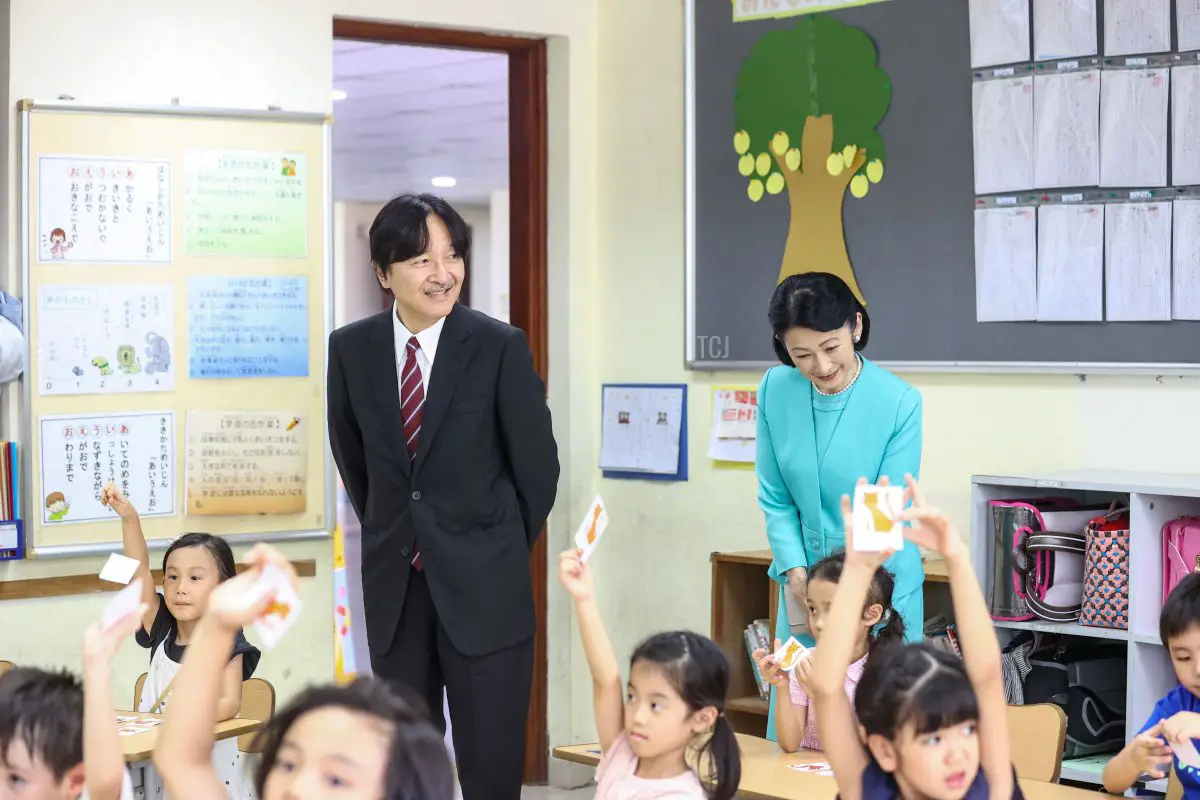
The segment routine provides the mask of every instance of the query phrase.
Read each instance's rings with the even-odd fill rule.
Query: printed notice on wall
[[[307,167],[305,155],[297,153],[190,150],[185,155],[185,195],[187,204],[184,227],[185,250],[188,255],[282,258],[307,256]]]
[[[308,277],[202,277],[191,277],[188,284],[189,378],[196,379],[266,378],[271,377],[307,377],[309,373],[308,314]]]
[[[132,412],[96,415],[59,415],[39,417],[42,517],[45,524],[63,524],[117,519],[115,513],[101,504],[100,497],[105,484],[112,482],[122,490],[143,517],[174,515],[175,482],[174,411]]]
[[[782,18],[882,2],[886,0],[732,0],[734,22],[741,22],[764,19]]]
[[[175,382],[171,354],[175,328],[173,287],[169,285],[106,284],[102,285],[44,285],[39,286],[37,301],[37,361],[38,391],[41,395],[119,393],[174,390]]]
[[[169,161],[125,160],[48,154],[38,159],[38,261],[44,263],[77,262],[136,264],[149,263],[168,264],[171,260],[171,171]]]
[[[186,513],[190,515],[289,514],[304,513],[306,506],[308,424],[300,412],[217,411],[188,411],[186,428]]]

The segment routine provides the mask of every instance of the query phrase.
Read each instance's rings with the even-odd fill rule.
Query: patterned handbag
[[[1083,604],[1080,619],[1081,624],[1096,627],[1129,630],[1129,569],[1130,523],[1128,508],[1118,508],[1089,522],[1086,529],[1086,547]]]

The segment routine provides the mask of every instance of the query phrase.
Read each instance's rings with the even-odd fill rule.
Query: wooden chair
[[[1173,766],[1168,777],[1167,791],[1165,796],[1166,800],[1183,800],[1184,795],[1182,786]]]
[[[2,675],[16,666],[13,662],[5,660],[0,660],[0,675]]]
[[[1008,710],[1008,720],[1012,749],[1012,760],[1019,778],[1052,783],[1057,783],[1060,776],[1066,733],[1067,717],[1058,705],[1048,703],[1023,706],[1009,705]]]
[[[140,707],[142,695],[145,683],[149,673],[143,673],[136,679],[135,683],[132,710],[137,711]]]
[[[251,678],[243,683],[241,708],[239,716],[244,718],[266,722],[274,715],[276,696],[273,685],[268,680],[257,678]],[[244,753],[257,753],[262,749],[254,745],[258,732],[238,736],[238,749]]]

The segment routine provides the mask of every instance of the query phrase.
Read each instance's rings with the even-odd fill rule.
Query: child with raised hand
[[[753,655],[764,678],[773,684],[780,696],[789,698],[777,704],[775,721],[779,747],[786,752],[795,752],[800,749],[821,751],[822,747],[811,699],[813,692],[812,678],[813,656],[810,651],[790,673],[781,670],[773,653],[758,649]],[[895,582],[893,575],[881,566],[875,570],[860,617],[856,622],[852,660],[845,674],[844,687],[848,699],[853,703],[857,686],[862,676],[869,656],[882,646],[905,641],[903,617],[891,606]],[[809,630],[818,645],[826,627],[835,593],[845,567],[845,553],[835,553],[816,563],[808,572],[807,609]],[[776,639],[774,651],[778,651],[783,644]]]
[[[1107,764],[1103,773],[1103,784],[1106,792],[1121,795],[1144,776],[1154,779],[1165,778],[1173,763],[1186,799],[1200,797],[1200,777],[1195,770],[1181,767],[1176,756],[1179,749],[1195,745],[1200,736],[1200,574],[1193,573],[1184,577],[1170,593],[1160,613],[1160,637],[1169,654],[1179,684],[1160,699],[1139,732],[1128,745]]]
[[[832,604],[821,645],[815,650],[812,679],[820,735],[843,800],[886,798],[958,800],[965,797],[998,800],[1022,796],[1013,770],[999,645],[965,546],[953,523],[941,511],[926,504],[917,483],[909,476],[906,497],[913,504],[903,515],[906,539],[940,553],[945,560],[963,654],[962,660],[925,644],[898,644],[881,649],[869,658],[852,707],[844,688],[845,675],[855,653],[856,628],[876,571],[891,554],[855,551],[850,499],[844,495],[842,505],[847,546],[844,569]]]
[[[444,740],[429,721],[418,701],[412,702],[381,681],[362,679],[347,687],[321,686],[305,690],[272,718],[259,736],[262,754],[255,777],[257,796],[262,800],[303,800],[333,796],[377,800],[448,800],[454,796],[454,778]],[[261,616],[273,601],[272,595],[256,596],[255,585],[268,563],[280,568],[295,584],[295,574],[287,560],[273,548],[259,544],[247,555],[248,570],[218,587],[210,596],[207,610],[194,632],[155,751],[155,764],[172,796],[180,797],[225,797],[225,787],[210,758],[223,672],[230,648],[243,627]]]
[[[122,642],[131,635],[141,622],[140,610],[104,628],[97,622],[86,631],[84,642],[84,680],[82,684],[71,674],[31,668],[15,668],[0,676],[0,797],[28,800],[133,800],[134,794],[120,746],[110,684],[111,659]]]
[[[575,602],[582,642],[593,679],[593,693],[596,722],[603,756],[597,771],[597,800],[729,800],[735,796],[740,780],[740,751],[733,729],[723,711],[730,683],[729,666],[724,654],[710,639],[688,631],[661,632],[640,643],[632,655],[628,683],[622,683],[620,670],[595,601],[593,576],[577,549],[562,553],[559,562],[560,580]],[[688,765],[688,751],[697,750],[696,766]]]

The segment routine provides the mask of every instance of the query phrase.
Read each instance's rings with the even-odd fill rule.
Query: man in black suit
[[[448,695],[455,753],[464,800],[518,800],[521,792],[526,719],[532,680],[535,624],[529,555],[554,503],[560,466],[544,389],[523,331],[456,303],[470,254],[470,228],[447,202],[431,195],[402,195],[384,206],[370,228],[370,251],[377,279],[396,298],[392,309],[336,330],[329,339],[328,416],[332,452],[362,529],[362,580],[368,642],[374,674],[406,684],[422,695],[443,732],[442,692]]]

